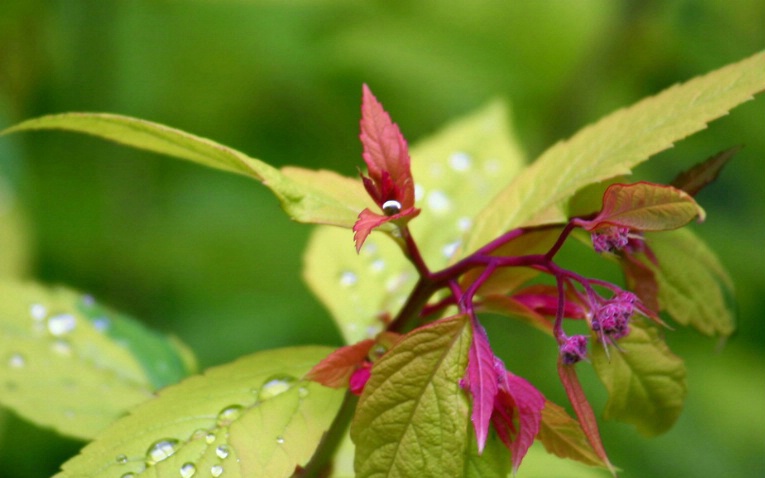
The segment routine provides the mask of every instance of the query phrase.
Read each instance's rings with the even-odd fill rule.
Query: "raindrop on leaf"
[[[259,395],[260,400],[264,400],[272,398],[290,389],[293,384],[298,380],[295,377],[284,374],[278,374],[280,375],[275,375],[268,378],[261,387]]]
[[[146,460],[148,465],[153,465],[166,459],[176,452],[179,441],[175,439],[164,439],[154,442],[148,449],[146,455]]]

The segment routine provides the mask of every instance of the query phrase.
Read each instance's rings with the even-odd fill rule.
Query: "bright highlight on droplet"
[[[212,476],[212,477],[216,478],[220,476],[223,472],[224,471],[222,466],[220,465],[215,465],[211,467],[210,472]]]
[[[449,156],[449,164],[453,170],[459,172],[463,172],[468,170],[471,166],[471,158],[467,153],[463,152],[456,152]]]
[[[244,408],[240,405],[231,405],[221,410],[218,415],[218,426],[227,426],[234,421],[239,418]]]
[[[443,191],[437,190],[428,194],[427,199],[427,205],[434,213],[441,214],[449,212],[451,209],[451,201]]]
[[[19,369],[24,367],[26,364],[26,360],[24,356],[18,353],[14,353],[9,357],[8,362],[8,366],[11,368]]]
[[[345,271],[340,274],[339,281],[341,286],[345,287],[349,287],[354,285],[357,283],[358,279],[357,275],[350,271]]]
[[[181,478],[190,478],[194,476],[197,470],[196,471],[196,466],[192,463],[185,463],[185,464],[181,466],[180,471],[179,469]]]
[[[49,332],[55,336],[61,336],[69,333],[75,329],[76,325],[76,319],[73,315],[64,313],[53,316],[48,319],[47,326]]]
[[[30,314],[33,319],[39,321],[43,320],[47,315],[47,309],[44,305],[40,304],[32,304],[30,307]]]
[[[266,400],[281,394],[290,389],[297,380],[295,377],[285,374],[279,374],[270,377],[265,381],[261,387],[259,395],[259,400]]]
[[[215,453],[220,459],[224,459],[229,456],[230,450],[228,446],[224,444],[217,446]]]
[[[175,439],[162,439],[153,443],[148,449],[146,455],[146,459],[147,465],[153,465],[166,459],[176,452],[179,441]]]

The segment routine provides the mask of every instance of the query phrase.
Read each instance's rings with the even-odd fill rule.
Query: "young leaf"
[[[732,281],[714,254],[703,241],[690,231],[685,229],[647,236],[650,246],[658,261],[658,266],[646,260],[646,265],[654,272],[659,288],[658,298],[661,308],[665,310],[680,324],[689,325],[707,335],[715,335],[728,336],[735,330],[735,322],[733,313],[727,301],[732,295],[733,289]]]
[[[699,221],[703,221],[705,213],[689,194],[680,189],[644,182],[639,182],[632,184],[613,184],[606,189],[603,198],[603,206],[599,214],[593,219],[589,221],[577,221],[584,229],[591,231],[603,227],[611,226],[626,227],[632,230],[641,231],[662,231],[676,229],[685,225],[698,215]]]
[[[631,169],[651,156],[671,146],[675,142],[704,128],[706,123],[725,114],[732,108],[752,98],[754,94],[765,90],[765,51],[756,55],[670,88],[655,96],[645,99],[630,107],[620,110],[581,130],[567,141],[557,143],[542,154],[540,158],[514,178],[479,214],[465,244],[465,251],[471,252],[504,232],[517,227],[533,225],[531,221],[543,212],[553,208],[559,212],[558,216],[546,214],[543,221],[551,223],[565,221],[562,204],[584,186],[617,176],[629,174]]]
[[[678,175],[671,183],[672,186],[683,190],[689,194],[694,196],[707,185],[717,179],[722,169],[742,147],[736,146],[720,152],[707,159],[701,163]]]
[[[187,351],[179,344],[149,330],[131,319],[108,310],[94,302],[92,298],[66,289],[2,282],[0,289],[0,356],[6,361],[0,369],[0,383],[5,384],[0,403],[39,425],[51,427],[64,434],[80,438],[90,438],[135,405],[150,398],[154,390],[179,380],[191,372],[194,366]]]
[[[442,320],[415,330],[404,337],[374,365],[371,377],[359,402],[351,428],[351,436],[356,446],[355,468],[358,478],[374,476],[391,476],[420,478],[424,476],[454,476],[456,470],[464,470],[468,443],[468,399],[458,384],[464,374],[471,340],[469,323],[465,317],[459,316]]]
[[[473,333],[473,339],[470,347],[467,370],[465,377],[466,387],[472,396],[471,405],[471,418],[475,431],[479,454],[483,451],[488,434],[495,402],[497,397],[500,375],[505,373],[504,367],[498,370],[495,361],[495,356],[491,348],[485,330],[474,318],[471,322]]]
[[[604,414],[606,419],[615,419],[634,424],[640,432],[646,435],[656,435],[664,432],[672,426],[680,415],[687,391],[685,367],[682,360],[671,352],[664,341],[659,338],[656,329],[649,327],[641,327],[633,323],[629,335],[619,340],[619,346],[623,353],[610,353],[610,361],[602,346],[593,346],[590,355],[595,370],[608,391],[609,397]],[[591,341],[600,344],[597,339]]]
[[[122,476],[220,476],[250,478],[275,478],[292,476],[296,467],[307,463],[342,402],[343,392],[299,379],[331,349],[322,347],[296,347],[257,353],[207,371],[161,391],[156,399],[146,402],[112,425],[78,455],[64,464],[56,478],[110,478]]]
[[[305,377],[308,380],[316,381],[327,387],[334,388],[347,388],[352,374],[361,364],[367,357],[370,350],[375,342],[371,339],[367,339],[356,344],[342,347],[334,351],[311,369]]]
[[[267,164],[216,142],[163,125],[130,117],[101,113],[67,113],[46,116],[26,121],[0,132],[0,135],[31,130],[58,129],[89,134],[132,147],[187,160],[210,167],[244,175],[262,182],[277,196],[286,212],[294,219],[301,222],[337,225],[350,228],[355,222],[359,204],[366,204],[362,188],[358,186],[351,189],[319,186],[315,183],[306,185],[306,174],[302,174],[298,168],[293,168],[286,174]],[[325,172],[323,176],[331,176],[333,185],[347,183],[334,174]],[[352,196],[355,201],[347,203],[348,196]]]
[[[547,401],[543,410],[540,430],[537,438],[544,446],[547,451],[559,457],[571,459],[592,466],[607,467],[603,460],[595,453],[580,424],[575,420],[561,407],[553,402]]]

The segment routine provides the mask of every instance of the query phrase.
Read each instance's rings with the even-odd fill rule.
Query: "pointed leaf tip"
[[[495,401],[498,392],[499,372],[504,373],[504,368],[498,370],[494,363],[496,359],[492,351],[483,327],[475,319],[472,320],[473,328],[473,338],[468,357],[468,366],[466,372],[466,385],[472,397],[472,406],[471,419],[475,431],[479,454],[483,452],[487,437]]]

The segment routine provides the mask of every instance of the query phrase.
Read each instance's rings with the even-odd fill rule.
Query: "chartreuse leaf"
[[[544,446],[547,451],[559,457],[572,459],[588,465],[607,468],[605,462],[596,454],[586,436],[579,422],[575,420],[560,406],[548,400],[542,412],[542,417],[540,431],[537,438]]]
[[[608,392],[609,396],[604,413],[605,419],[615,419],[635,425],[640,432],[646,435],[656,435],[664,432],[672,426],[679,416],[683,406],[687,390],[686,371],[683,361],[672,353],[654,328],[632,324],[629,335],[619,340],[619,346],[624,352],[610,354],[610,361],[603,347],[597,339],[593,337],[593,342],[599,344],[592,347],[591,358],[595,370]]]
[[[727,300],[734,294],[732,281],[715,255],[699,237],[689,230],[681,229],[647,236],[648,243],[658,260],[658,267],[646,259],[645,264],[652,270],[659,287],[658,299],[661,308],[669,313],[680,324],[692,326],[704,334],[728,336],[735,330],[735,319]]]
[[[408,477],[439,476],[455,476],[456,471],[465,469],[469,443],[469,406],[467,396],[458,384],[464,375],[471,341],[471,333],[468,320],[459,316],[442,320],[416,330],[408,334],[375,363],[371,376],[360,399],[351,428],[351,436],[356,446],[355,468],[358,477],[383,476]]]
[[[207,371],[161,391],[158,397],[139,406],[106,430],[77,456],[64,464],[57,478],[84,478],[132,476],[136,478],[151,477],[169,477],[216,476],[253,478],[262,477],[272,478],[292,476],[296,466],[303,465],[310,459],[323,434],[331,423],[342,401],[344,392],[327,388],[300,378],[317,362],[329,353],[330,349],[322,347],[295,347],[257,353]]]
[[[466,457],[463,478],[507,478],[510,474],[512,461],[510,452],[504,444],[492,430],[485,442],[482,453],[478,453],[478,445],[476,436],[471,427],[467,432],[470,439],[468,446],[468,452]],[[525,469],[522,476],[526,476]]]
[[[670,88],[655,96],[643,100],[630,107],[620,110],[581,130],[570,139],[556,144],[543,153],[534,163],[516,176],[479,214],[465,244],[465,251],[471,252],[504,232],[517,227],[535,224],[560,222],[566,219],[564,212],[565,201],[585,186],[620,175],[629,174],[631,169],[652,155],[670,147],[675,142],[704,128],[706,123],[725,114],[734,107],[752,98],[754,94],[765,90],[765,51],[751,57]]]
[[[193,371],[193,360],[187,350],[174,341],[151,331],[129,318],[111,311],[95,303],[91,297],[65,289],[0,282],[0,350],[0,381],[3,385],[0,403],[39,425],[52,427],[64,434],[80,438],[90,438],[135,405],[152,397],[153,390],[178,381]]]
[[[363,187],[349,190],[321,186],[317,184],[305,184],[306,175],[301,175],[299,168],[294,168],[287,174],[259,160],[250,157],[238,151],[210,140],[163,125],[139,119],[112,114],[98,113],[65,113],[28,120],[5,130],[1,134],[32,130],[57,129],[93,135],[125,145],[190,161],[210,167],[247,176],[262,182],[279,198],[285,211],[294,219],[301,222],[329,224],[352,228],[358,213],[357,206],[365,204]],[[341,176],[328,172],[321,172],[322,176],[331,178],[332,184],[345,183]],[[348,196],[353,197],[353,201],[347,202]]]

